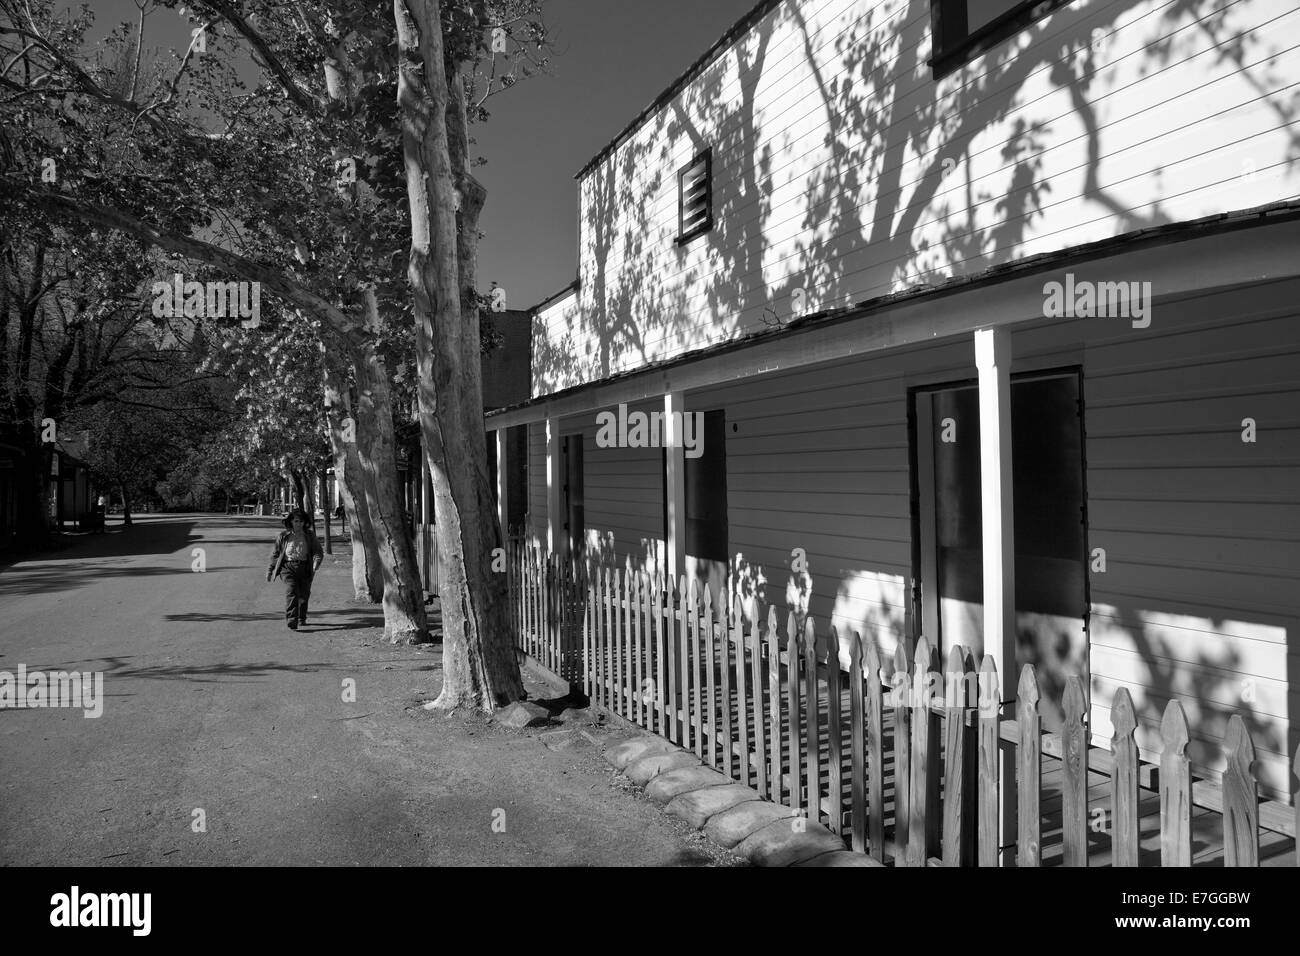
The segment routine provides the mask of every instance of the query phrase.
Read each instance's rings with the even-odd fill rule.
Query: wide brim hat
[[[304,526],[311,524],[311,520],[303,509],[295,509],[286,514],[283,520],[283,525],[286,530],[291,530],[294,517],[298,517],[302,519]]]

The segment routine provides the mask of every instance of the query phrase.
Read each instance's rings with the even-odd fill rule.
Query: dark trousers
[[[287,622],[294,623],[307,617],[312,579],[312,571],[309,561],[290,561],[283,564],[281,574],[285,584],[285,614]]]

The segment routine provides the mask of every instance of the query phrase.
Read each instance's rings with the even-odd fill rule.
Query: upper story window
[[[1071,0],[931,0],[932,24],[932,56],[930,62],[936,79],[948,74],[972,59],[1004,41]]]
[[[679,230],[677,242],[681,244],[698,235],[708,231],[713,227],[711,160],[711,149],[706,149],[679,171]]]

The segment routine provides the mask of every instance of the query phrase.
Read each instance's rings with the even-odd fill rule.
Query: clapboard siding
[[[1106,571],[1091,573],[1090,655],[1095,741],[1103,744],[1110,736],[1108,709],[1118,687],[1129,687],[1145,731],[1138,736],[1148,755],[1157,751],[1153,734],[1168,698],[1176,695],[1189,710],[1196,766],[1220,771],[1225,720],[1235,709],[1246,713],[1260,758],[1261,777],[1275,795],[1288,790],[1287,764],[1297,742],[1294,726],[1300,669],[1296,630],[1300,614],[1300,303],[1300,281],[1286,280],[1155,304],[1151,328],[1140,330],[1114,320],[1095,319],[1053,323],[1046,330],[1025,322],[1012,336],[1016,360],[1033,351],[1038,361],[1051,362],[1053,338],[1062,343],[1062,358],[1083,356],[1090,549],[1105,549]],[[1242,442],[1242,419],[1257,420],[1257,442]]]
[[[929,54],[929,5],[923,0],[788,0],[766,15],[581,177],[580,286],[576,293],[548,304],[536,322],[534,396],[643,366],[790,318],[794,290],[805,289],[808,311],[842,305],[1158,224],[1260,205],[1300,194],[1300,175],[1292,158],[1298,130],[1291,79],[1300,72],[1300,7],[1295,0],[1245,0],[1203,9],[1157,1],[1071,3],[937,83],[923,62]],[[677,170],[705,145],[713,149],[716,227],[684,247],[676,245]]]
[[[544,422],[528,424],[528,525],[530,533],[539,537],[544,543],[547,539],[548,510],[547,505],[547,465],[546,426]]]

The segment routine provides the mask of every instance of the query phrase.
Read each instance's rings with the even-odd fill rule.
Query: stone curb
[[[756,791],[702,764],[693,754],[656,735],[641,731],[609,739],[604,755],[607,762],[646,789],[647,797],[660,805],[668,813],[705,832],[710,839],[746,857],[756,867],[799,867],[885,866],[867,855],[845,849],[841,839],[820,823],[807,821],[797,830],[793,822],[799,815],[793,809],[762,799]]]

